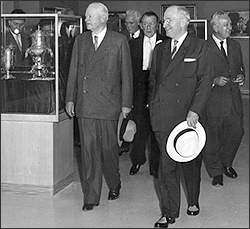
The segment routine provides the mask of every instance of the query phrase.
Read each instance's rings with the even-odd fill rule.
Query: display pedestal
[[[63,120],[58,122],[12,121],[1,121],[1,192],[10,192],[22,194],[54,195],[68,185],[73,181],[74,166],[73,159],[73,119],[66,118]]]

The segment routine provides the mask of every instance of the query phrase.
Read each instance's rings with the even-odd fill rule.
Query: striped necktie
[[[98,46],[98,36],[94,36],[94,42],[95,50],[97,50]]]
[[[178,40],[174,40],[174,43],[173,50],[171,54],[172,59],[173,59],[176,53]]]

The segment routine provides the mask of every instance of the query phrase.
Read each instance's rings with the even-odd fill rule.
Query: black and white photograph
[[[1,228],[249,228],[249,1],[63,1],[1,1],[1,202]]]

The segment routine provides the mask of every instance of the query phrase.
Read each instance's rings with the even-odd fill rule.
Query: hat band
[[[186,129],[185,129],[179,132],[174,139],[174,143],[173,141],[174,145],[174,147],[177,153],[180,155],[176,147],[176,145],[178,138],[182,136],[184,134],[191,131],[196,131],[194,129],[188,128]]]

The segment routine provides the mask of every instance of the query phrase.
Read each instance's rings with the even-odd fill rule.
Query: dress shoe
[[[223,186],[223,175],[218,175],[214,177],[212,181],[212,185],[215,186],[218,184],[218,185]]]
[[[98,204],[84,204],[82,208],[83,211],[93,210],[93,208],[94,206],[98,206]]]
[[[120,191],[121,187],[121,182],[116,189],[115,191],[110,190],[108,196],[108,200],[114,200],[118,198],[119,198]]]
[[[136,164],[132,165],[132,166],[130,170],[129,174],[132,175],[136,174],[139,170],[141,165],[137,164]]]
[[[160,219],[155,223],[154,227],[159,228],[168,228],[168,224],[172,224],[175,223],[175,218],[167,216],[168,215],[162,215]]]
[[[191,216],[195,216],[199,214],[200,210],[198,206],[194,205],[193,206],[189,206],[187,210],[187,214]]]
[[[224,171],[225,175],[231,178],[236,178],[237,176],[237,174],[235,170],[231,167],[224,166]]]

